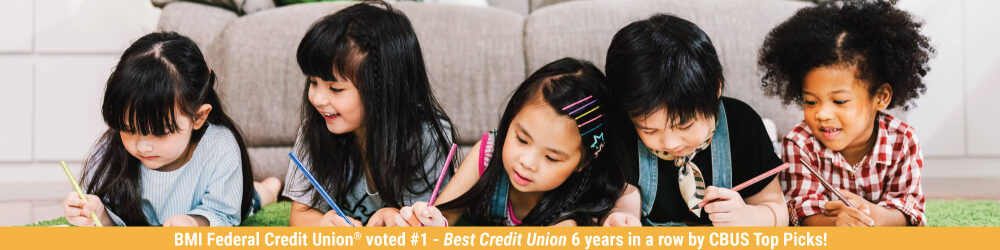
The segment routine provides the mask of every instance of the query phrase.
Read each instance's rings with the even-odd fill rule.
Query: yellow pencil
[[[60,161],[60,163],[67,176],[73,185],[77,193],[82,200],[86,203],[87,201],[85,195],[69,169],[64,161]],[[97,216],[95,212],[91,211],[90,214],[91,217],[94,221],[95,225],[101,227],[103,226]]]

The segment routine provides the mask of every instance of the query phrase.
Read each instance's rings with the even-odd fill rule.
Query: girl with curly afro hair
[[[763,73],[763,88],[768,95],[780,97],[785,104],[796,103],[802,107],[805,119],[783,138],[782,160],[793,165],[779,177],[788,202],[791,224],[799,225],[876,226],[924,225],[924,197],[920,183],[922,154],[912,127],[882,110],[898,107],[908,110],[912,102],[926,90],[922,77],[930,70],[926,63],[934,51],[927,37],[920,34],[922,23],[888,1],[834,1],[803,9],[768,33],[760,52],[759,65]],[[821,185],[821,179],[832,185]]]

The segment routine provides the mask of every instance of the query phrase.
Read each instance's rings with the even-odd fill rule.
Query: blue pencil
[[[355,226],[353,224],[336,204],[326,191],[317,181],[306,169],[296,156],[290,152],[288,155],[292,160],[298,167],[302,173],[306,176],[315,188],[318,193],[322,196],[335,212],[347,222],[351,226]]]

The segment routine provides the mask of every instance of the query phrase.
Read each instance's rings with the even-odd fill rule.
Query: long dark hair
[[[498,218],[494,218],[489,214],[495,187],[505,170],[502,161],[504,139],[514,118],[528,102],[539,95],[561,115],[567,115],[572,110],[562,110],[561,108],[592,95],[599,101],[608,98],[603,82],[605,78],[603,74],[589,62],[571,58],[563,58],[544,66],[530,76],[515,90],[502,115],[495,136],[495,151],[484,173],[473,187],[457,199],[437,206],[440,210],[449,210],[465,207],[467,216],[477,224],[488,225],[499,225]],[[621,194],[625,183],[624,178],[609,154],[600,154],[595,158],[594,153],[584,153],[578,167],[579,171],[573,173],[558,187],[545,193],[537,204],[522,221],[523,226],[542,226],[551,225],[563,220],[572,219],[579,225],[594,225],[610,211]],[[581,143],[581,152],[594,152],[589,146]]]
[[[171,32],[158,32],[143,36],[126,49],[107,82],[102,109],[103,120],[110,127],[99,140],[87,162],[82,180],[87,191],[100,197],[106,206],[128,225],[148,225],[141,207],[140,170],[140,161],[128,153],[122,142],[119,132],[161,136],[179,131],[174,112],[175,108],[194,120],[197,110],[204,103],[213,106],[205,122],[225,127],[233,134],[240,148],[243,183],[241,209],[241,219],[245,219],[249,212],[254,191],[251,165],[247,149],[239,129],[226,113],[213,87],[216,80],[215,74],[209,69],[200,50],[194,42],[187,37]],[[197,143],[207,130],[206,126],[193,132],[189,144]]]
[[[437,178],[423,167],[427,159],[445,160],[452,141],[457,137],[453,129],[445,128],[452,123],[433,95],[425,69],[420,47],[412,25],[405,15],[383,2],[356,4],[322,18],[313,24],[300,43],[297,52],[298,65],[305,75],[318,77],[327,81],[337,80],[337,76],[350,79],[358,88],[364,111],[363,121],[365,142],[364,157],[358,145],[358,139],[354,133],[334,134],[327,129],[325,120],[308,100],[309,79],[305,81],[301,113],[303,122],[301,132],[302,145],[299,154],[308,157],[312,173],[341,206],[347,203],[346,196],[364,175],[362,165],[370,165],[371,177],[381,199],[390,207],[403,207],[407,193],[418,194],[429,192]],[[316,207],[324,203],[319,195],[315,195],[310,205]],[[311,186],[306,189],[290,191],[310,192],[315,189]]]

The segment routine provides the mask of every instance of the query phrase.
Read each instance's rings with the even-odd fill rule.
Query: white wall
[[[54,208],[38,208],[54,204],[39,204],[30,200],[42,197],[60,197],[71,189],[58,163],[61,159],[69,161],[78,174],[80,164],[92,144],[106,128],[101,119],[100,102],[105,82],[122,51],[133,41],[142,35],[155,30],[160,10],[155,8],[146,0],[3,0],[0,5],[0,67],[0,161],[0,208],[27,207],[29,214],[0,214],[0,225],[14,225],[32,222],[31,210],[59,211]]]
[[[925,177],[1000,177],[1000,103],[995,102],[1000,96],[1000,47],[1000,18],[996,17],[995,10],[1000,9],[1000,1],[978,1],[902,0],[898,5],[925,20],[924,33],[930,37],[937,53],[930,63],[931,70],[925,79],[927,83],[927,93],[916,102],[917,107],[909,113],[909,123],[916,128],[926,161]]]

